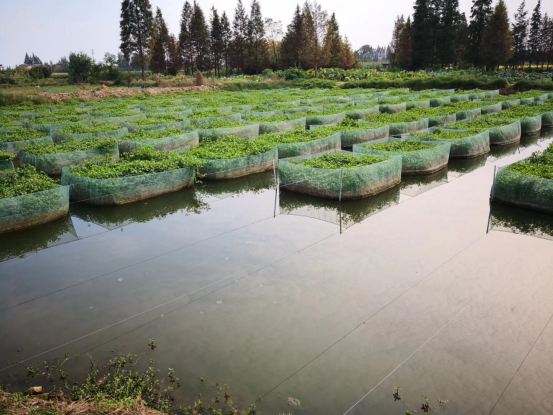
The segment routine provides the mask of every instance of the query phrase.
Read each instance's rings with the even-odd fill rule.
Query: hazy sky
[[[119,45],[119,28],[120,0],[0,0],[0,11],[2,16],[0,28],[0,64],[11,66],[23,63],[25,53],[34,53],[44,61],[56,61],[62,56],[67,56],[70,51],[83,51],[91,55],[93,49],[96,60],[101,59],[106,52],[117,53]],[[318,0],[329,13],[335,12],[340,26],[341,33],[348,37],[354,48],[367,44],[375,45],[387,45],[390,41],[394,18],[399,14],[411,14],[414,0]],[[284,29],[290,22],[298,0],[260,0],[263,16],[283,21]],[[151,0],[153,8],[160,7],[172,33],[178,34],[180,13],[185,0]],[[197,0],[206,14],[213,5],[221,12],[225,10],[232,19],[236,0]],[[553,16],[553,0],[544,0],[541,11]],[[522,0],[506,0],[511,18]],[[472,0],[460,0],[461,10],[469,15]],[[526,0],[527,8],[531,10],[535,7],[537,0]],[[245,5],[249,6],[249,0],[243,0]]]

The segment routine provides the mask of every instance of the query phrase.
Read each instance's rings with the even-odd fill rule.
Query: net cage
[[[498,103],[488,104],[483,103],[483,105],[481,108],[481,114],[485,115],[486,114],[492,114],[501,112],[503,108],[502,103],[503,102],[496,102]]]
[[[140,147],[147,146],[151,146],[155,148],[155,150],[162,151],[183,151],[191,148],[199,144],[199,135],[198,131],[189,131],[187,132],[183,131],[183,134],[172,136],[159,138],[145,139],[125,139],[124,136],[118,139],[118,147],[120,153],[131,152]]]
[[[322,152],[328,150],[341,148],[341,136],[340,132],[336,132],[328,136],[316,140],[288,143],[277,143],[278,157],[280,159],[305,155]]]
[[[128,133],[128,129],[125,127],[114,130],[99,132],[84,133],[78,134],[62,133],[57,130],[52,131],[51,135],[52,139],[55,143],[58,143],[65,140],[82,140],[86,138],[93,137],[110,137],[117,138],[122,136]]]
[[[377,105],[378,106],[374,106],[367,108],[360,108],[358,109],[356,108],[345,111],[346,116],[353,119],[357,119],[357,120],[366,118],[368,115],[377,114],[379,113],[379,106]]]
[[[430,136],[426,137],[422,137],[425,141],[440,142],[447,142],[451,143],[450,152],[450,158],[471,158],[480,156],[489,152],[490,148],[489,129],[477,134],[471,134],[467,132],[468,136],[467,137],[451,139],[438,139]]]
[[[279,164],[279,185],[281,189],[303,193],[324,198],[348,200],[372,196],[398,185],[401,181],[401,156],[383,157],[381,162],[365,166],[340,169],[326,169],[307,167],[299,164],[307,159],[314,158],[330,153],[352,153],[337,149],[328,152],[281,160]]]
[[[333,114],[320,114],[308,115],[306,118],[306,126],[317,125],[325,125],[338,123],[344,120],[346,116],[346,112],[340,112]]]
[[[392,103],[385,104],[381,104],[379,108],[379,111],[385,113],[393,114],[405,111],[407,110],[407,106],[406,102],[402,102],[404,103],[390,104]]]
[[[464,102],[469,101],[469,95],[467,94],[455,94],[450,97],[450,102],[454,103],[459,102]]]
[[[276,147],[269,151],[251,156],[231,159],[202,159],[202,165],[199,169],[199,175],[201,180],[213,180],[232,179],[272,169],[278,165],[278,151]]]
[[[389,134],[392,136],[397,136],[427,129],[429,128],[429,118],[423,118],[417,121],[405,122],[393,123],[389,124]]]
[[[102,156],[107,156],[116,160],[119,160],[119,150],[116,144],[106,149],[92,149],[77,151],[62,153],[38,154],[30,154],[23,151],[20,152],[20,163],[32,165],[38,170],[50,175],[61,175],[63,168],[80,165],[89,160]]]
[[[422,141],[423,144],[434,146],[425,149],[413,151],[393,151],[377,150],[365,147],[363,144],[353,146],[353,152],[360,154],[367,154],[385,156],[389,156],[400,155],[402,159],[402,175],[426,175],[434,173],[445,168],[448,164],[451,144],[446,142],[440,143],[429,141]]]
[[[553,126],[553,111],[549,111],[542,113],[542,128],[552,128]]]
[[[282,115],[285,113],[281,110],[273,110],[271,111],[255,111],[247,112],[243,115],[246,117],[252,117],[261,119],[266,118],[272,117],[280,115]]]
[[[543,115],[539,114],[535,116],[527,116],[520,119],[521,125],[521,130],[523,134],[531,134],[536,133],[540,131],[542,127],[542,116]]]
[[[182,129],[186,129],[190,127],[191,121],[188,119],[180,121],[174,121],[167,123],[153,124],[141,125],[137,124],[133,124],[133,121],[127,121],[123,123],[124,127],[128,128],[129,131],[142,130],[149,130],[168,129],[175,128]],[[145,118],[154,118],[150,116]]]
[[[216,139],[227,137],[231,135],[246,139],[250,139],[259,136],[260,127],[260,123],[245,123],[239,126],[233,127],[220,128],[202,129],[198,129],[199,139],[201,141],[208,140],[218,140]]]
[[[518,206],[523,208],[545,212],[549,213],[553,213],[553,180],[523,174],[518,172],[514,172],[507,169],[508,166],[498,168],[492,189],[492,201]]]
[[[10,160],[0,160],[0,172],[3,171],[10,170],[14,170],[14,165],[12,161]]]
[[[20,148],[21,147],[32,144],[53,144],[53,140],[49,135],[44,137],[40,137],[35,139],[17,141],[9,142],[0,142],[0,151],[8,152],[13,154],[17,157],[19,156]]]
[[[520,120],[515,120],[514,122],[511,120],[507,120],[505,125],[496,127],[489,128],[490,140],[490,145],[507,145],[518,142],[520,141],[522,133],[521,123]]]
[[[8,232],[26,228],[50,222],[67,215],[69,211],[69,186],[57,186],[56,188],[15,197],[0,199],[0,233]]]
[[[431,116],[427,119],[429,119],[429,125],[428,123],[429,128],[432,127],[442,127],[449,124],[455,123],[457,120],[456,114],[454,113],[452,114],[441,115],[435,116]]]
[[[195,124],[208,123],[220,120],[226,120],[232,122],[241,122],[242,118],[241,113],[233,113],[233,114],[217,116],[213,117],[206,117],[200,118],[190,119],[191,124],[191,128],[195,128]]]
[[[407,110],[415,108],[429,108],[431,107],[429,98],[428,100],[416,101],[410,101],[406,102],[406,106]]]
[[[506,100],[501,102],[502,106],[502,110],[505,110],[511,108],[515,106],[521,105],[521,100],[519,99],[515,99],[513,100]]]
[[[430,98],[430,107],[439,107],[446,103],[448,103],[452,102],[451,100],[451,96],[446,96],[442,97],[438,97]]]
[[[348,148],[356,144],[371,142],[378,140],[387,139],[389,136],[389,125],[378,127],[373,126],[369,123],[362,123],[367,127],[337,131],[340,133],[341,145],[342,148]],[[310,126],[310,130],[318,129],[325,126]]]
[[[307,118],[305,117],[300,117],[296,119],[279,121],[267,122],[259,121],[259,134],[281,133],[293,130],[299,127],[305,127]]]
[[[481,115],[482,113],[481,108],[476,108],[474,109],[469,109],[460,111],[455,113],[457,122],[462,120],[475,118]]]
[[[195,173],[191,166],[179,169],[149,174],[103,179],[96,179],[77,175],[71,172],[71,168],[63,168],[61,183],[70,186],[70,196],[72,201],[102,206],[118,205],[130,203],[177,191],[194,185]]]

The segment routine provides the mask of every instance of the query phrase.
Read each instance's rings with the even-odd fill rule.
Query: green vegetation
[[[506,169],[513,172],[545,179],[553,179],[553,145],[550,145],[547,149],[542,152],[534,152],[530,157],[509,166]]]
[[[452,124],[447,126],[448,128],[457,129],[468,129],[476,131],[482,131],[490,128],[499,127],[510,124],[513,120],[508,120],[496,118],[490,118],[490,116],[484,116],[478,118]]]
[[[170,114],[163,114],[165,115],[153,116],[145,118],[140,118],[131,122],[132,125],[148,125],[167,124],[184,121],[187,119],[185,118]]]
[[[214,109],[208,109],[204,110],[199,110],[188,116],[189,119],[196,119],[212,117],[219,117],[233,115],[233,113],[225,113],[220,110]]]
[[[400,141],[390,141],[385,143],[375,144],[368,144],[364,146],[366,148],[376,150],[397,152],[416,151],[423,150],[436,147],[436,145],[428,144],[423,143],[421,139],[408,139]]]
[[[253,122],[276,122],[294,120],[298,119],[305,116],[301,113],[293,113],[295,114],[290,114],[276,115],[269,117],[261,117],[253,115],[247,116],[244,118],[248,121]]]
[[[121,129],[121,127],[116,125],[104,123],[96,123],[92,124],[76,124],[67,126],[55,132],[65,134],[77,134],[94,133],[111,131]]]
[[[291,162],[307,167],[322,169],[333,169],[352,168],[366,166],[378,163],[388,159],[387,158],[368,155],[360,156],[350,153],[342,152],[340,153],[329,153],[316,158],[307,159],[302,162],[296,159],[292,159]]]
[[[47,135],[43,132],[41,132],[34,129],[27,129],[21,128],[23,129],[18,129],[6,132],[0,132],[0,143],[15,142],[35,139],[44,137]]]
[[[417,137],[423,138],[442,139],[457,139],[469,137],[477,134],[481,131],[477,130],[471,130],[469,129],[462,131],[446,130],[438,128],[432,132],[415,132],[410,135]]]
[[[0,161],[12,161],[15,157],[15,155],[11,153],[3,151],[0,151]]]
[[[409,113],[415,115],[419,116],[421,118],[435,117],[442,116],[450,115],[459,112],[457,108],[449,106],[441,106],[443,107],[427,108],[413,108],[408,110]]]
[[[28,194],[52,189],[58,186],[57,182],[41,172],[39,172],[32,166],[25,165],[23,167],[13,170],[4,171],[0,176],[0,199],[16,197]]]
[[[383,113],[375,114],[368,115],[365,119],[365,121],[378,125],[384,125],[396,123],[409,122],[419,121],[422,118],[418,115],[410,111],[407,111],[394,114]]]
[[[247,157],[267,152],[275,146],[270,142],[265,142],[258,140],[250,140],[231,135],[214,141],[208,140],[201,142],[199,146],[193,148],[186,153],[199,159],[219,160],[224,159],[233,159]]]
[[[316,140],[321,138],[328,137],[330,134],[326,131],[324,129],[306,130],[302,128],[297,129],[283,133],[266,134],[259,137],[255,142],[264,143],[270,143],[275,144],[284,143],[288,143],[307,142]]]
[[[203,122],[194,122],[194,128],[201,129],[205,129],[226,128],[230,128],[239,127],[245,125],[240,122],[236,122],[224,119],[215,120]]]
[[[200,165],[199,160],[188,152],[180,154],[176,153],[156,151],[152,146],[146,146],[138,149],[133,152],[122,155],[120,161],[115,161],[107,157],[98,158],[91,161],[86,161],[85,164],[71,168],[71,173],[80,176],[97,179],[106,179],[132,176],[164,172],[189,167],[197,168]]]
[[[89,137],[82,140],[63,140],[62,142],[50,144],[46,143],[24,145],[20,149],[26,153],[33,155],[50,154],[57,154],[88,150],[94,149],[105,150],[111,149],[115,146],[117,146],[117,140],[114,138],[109,138]]]
[[[143,130],[139,129],[128,133],[122,136],[118,137],[118,139],[129,140],[144,140],[161,138],[172,137],[184,134],[186,131],[176,128],[168,128],[170,129],[154,130]]]
[[[84,122],[87,120],[81,116],[71,115],[65,116],[56,116],[40,118],[29,120],[28,123],[32,125],[57,124],[72,123],[80,122]]]
[[[516,119],[526,117],[534,117],[542,114],[549,111],[551,107],[543,104],[537,104],[533,105],[525,105],[515,106],[503,111],[499,114],[492,115],[495,118]]]

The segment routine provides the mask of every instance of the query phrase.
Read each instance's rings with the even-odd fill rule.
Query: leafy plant
[[[26,129],[22,128],[6,132],[0,132],[0,143],[13,142],[29,140],[45,137],[47,135],[43,132],[38,131],[35,129],[30,129],[32,128]]]
[[[408,140],[396,141],[390,141],[385,143],[373,144],[368,144],[364,146],[365,148],[377,150],[397,152],[418,151],[436,147],[436,145],[423,143],[421,139],[406,139]]]
[[[56,132],[63,134],[77,134],[94,133],[112,131],[120,129],[121,127],[116,125],[104,123],[96,123],[92,124],[77,124],[66,126]]]
[[[15,155],[11,153],[3,151],[0,151],[0,161],[10,161],[14,159],[15,157]]]
[[[164,115],[148,117],[149,118],[142,118],[132,121],[132,125],[146,125],[167,124],[184,121],[187,119],[186,118],[177,116],[170,114],[164,114]]]
[[[291,162],[307,167],[322,169],[333,169],[352,168],[371,165],[387,160],[387,157],[382,157],[367,155],[360,156],[347,153],[331,153],[323,155],[319,157],[304,160],[303,162],[296,159],[292,159]]]
[[[270,143],[274,145],[281,143],[288,143],[307,142],[330,136],[328,132],[322,129],[308,130],[303,129],[305,128],[297,128],[297,129],[283,133],[278,133],[266,134],[259,137],[255,142],[264,143]]]
[[[178,128],[168,128],[170,129],[152,130],[145,130],[139,129],[128,133],[118,138],[125,140],[144,140],[162,138],[168,137],[172,137],[184,134],[186,131],[182,130]]]
[[[48,154],[58,154],[95,149],[102,150],[106,150],[113,149],[117,144],[117,140],[114,138],[109,138],[90,137],[80,140],[64,140],[59,143],[50,144],[46,143],[32,144],[21,146],[21,150],[29,154],[35,155]]]
[[[189,154],[200,159],[231,159],[247,157],[267,152],[275,146],[268,142],[263,142],[259,140],[254,141],[230,135],[214,141],[208,140],[202,142],[197,146],[187,152]]]
[[[25,165],[20,168],[13,170],[4,171],[0,176],[0,199],[6,198],[10,198],[47,190],[53,189],[58,186],[57,182],[49,177],[45,174],[36,170],[33,166]]]
[[[216,120],[200,122],[196,122],[193,124],[195,128],[200,129],[205,129],[226,128],[230,128],[243,126],[242,122],[237,122],[225,119],[220,119]]]
[[[451,130],[447,130],[438,128],[432,132],[417,132],[411,133],[412,136],[417,137],[423,138],[444,139],[457,139],[469,137],[478,134],[481,130],[472,130],[468,129],[460,131]]]

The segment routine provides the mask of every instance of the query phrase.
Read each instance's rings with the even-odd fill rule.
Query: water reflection
[[[346,229],[387,208],[400,203],[400,185],[379,194],[366,198],[339,202],[335,200],[330,200],[295,192],[289,192],[282,189],[279,193],[279,200],[280,214],[302,216],[320,220],[338,225]]]
[[[553,215],[527,210],[512,206],[497,203],[493,203],[491,206],[489,230],[494,231],[499,231],[526,235],[546,239],[553,240]]]
[[[219,199],[236,196],[246,193],[250,193],[257,194],[264,190],[273,189],[275,188],[275,178],[273,170],[250,175],[230,180],[208,181],[200,183],[196,183],[195,188],[199,194],[215,197]]]
[[[430,175],[410,176],[402,176],[402,180],[400,185],[401,193],[413,197],[421,194],[431,189],[439,186],[448,182],[448,169],[446,168]]]
[[[519,149],[519,143],[511,143],[513,144],[498,146],[491,146],[489,155],[486,161],[492,163],[502,158],[513,155],[517,153]]]
[[[19,257],[24,257],[29,254],[58,245],[74,241],[79,239],[76,232],[70,217],[68,216],[52,222],[30,228],[3,234],[0,235],[0,262]]]
[[[459,177],[463,175],[471,172],[481,167],[485,166],[487,160],[489,156],[489,153],[476,157],[467,159],[450,159],[448,165],[448,172],[451,177]]]
[[[70,206],[70,214],[84,221],[93,223],[108,229],[113,229],[133,223],[142,223],[157,219],[162,219],[169,215],[177,213],[192,214],[198,214],[209,209],[209,204],[193,189],[186,189],[181,191],[167,194],[129,204],[116,206],[95,206],[82,203],[75,203]]]

